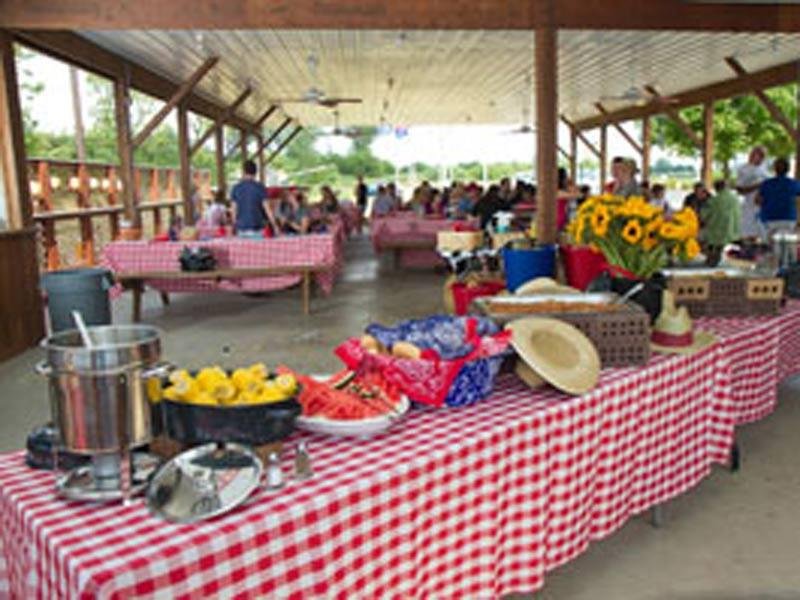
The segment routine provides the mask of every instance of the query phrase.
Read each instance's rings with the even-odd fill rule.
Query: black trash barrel
[[[76,328],[71,312],[78,309],[87,325],[111,325],[111,309],[108,291],[113,284],[113,278],[110,270],[95,268],[81,268],[56,271],[42,275],[41,286],[47,296],[47,304],[53,333]]]

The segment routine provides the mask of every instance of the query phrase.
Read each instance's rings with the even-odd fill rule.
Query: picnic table
[[[310,308],[310,287],[312,278],[326,295],[331,293],[334,282],[342,263],[342,226],[338,224],[332,233],[259,239],[220,238],[203,241],[178,242],[118,241],[109,243],[103,250],[102,264],[111,270],[122,289],[131,289],[134,295],[132,320],[138,321],[141,315],[141,297],[147,286],[161,292],[163,302],[168,304],[168,294],[174,292],[207,293],[217,291],[240,292],[262,292],[288,288],[301,284],[303,309],[307,315]],[[208,247],[213,253],[217,263],[215,270],[203,272],[185,272],[180,270],[179,257],[184,247]]]
[[[402,212],[382,217],[373,217],[371,224],[371,240],[376,253],[387,251],[394,252],[395,267],[422,268],[429,268],[443,265],[442,259],[435,251],[438,232],[452,230],[455,222],[442,218],[416,215],[412,212]]]

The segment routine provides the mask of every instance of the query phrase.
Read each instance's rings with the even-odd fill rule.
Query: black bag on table
[[[202,246],[194,248],[186,246],[182,251],[179,258],[182,271],[197,272],[210,271],[215,269],[217,265],[216,260],[211,250],[207,247]]]

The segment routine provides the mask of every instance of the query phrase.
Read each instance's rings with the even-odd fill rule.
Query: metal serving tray
[[[755,271],[734,267],[700,267],[696,268],[670,268],[661,270],[665,277],[672,278],[718,278],[722,277],[729,278],[752,278],[760,275]]]
[[[594,293],[548,293],[524,295],[517,295],[482,297],[473,300],[474,307],[483,314],[492,317],[497,316],[519,318],[522,313],[498,313],[492,312],[492,305],[504,304],[509,305],[531,305],[549,302],[595,304],[600,305],[613,303],[619,299],[618,294],[607,292],[596,292]]]

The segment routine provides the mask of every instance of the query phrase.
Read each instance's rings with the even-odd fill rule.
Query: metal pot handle
[[[34,372],[41,376],[48,377],[52,375],[53,371],[52,367],[48,364],[47,360],[41,360],[34,365]]]
[[[166,376],[177,368],[173,363],[166,361],[162,361],[153,366],[146,369],[141,373],[142,379],[159,378]]]

